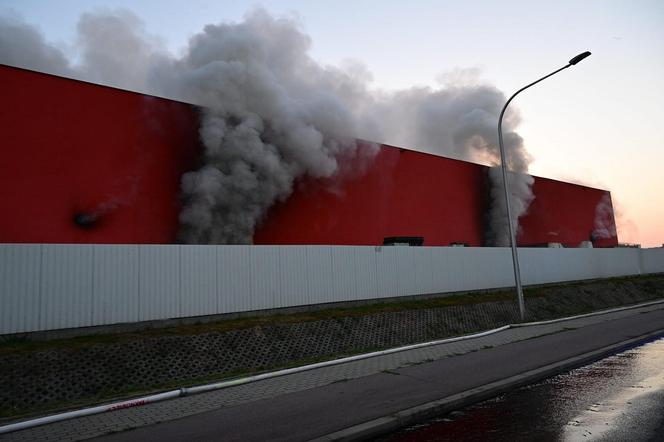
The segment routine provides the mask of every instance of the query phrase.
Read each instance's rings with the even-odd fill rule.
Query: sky
[[[474,69],[482,80],[494,85],[508,96],[523,86],[567,63],[575,55],[589,49],[593,56],[524,92],[512,102],[523,120],[518,128],[533,159],[529,169],[533,175],[579,183],[610,190],[616,208],[619,240],[650,247],[664,244],[664,172],[664,130],[662,105],[664,98],[664,2],[658,0],[606,1],[442,1],[414,0],[410,2],[388,0],[320,1],[279,0],[259,3],[254,1],[189,1],[0,0],[0,14],[12,14],[39,28],[47,40],[74,56],[72,46],[80,13],[109,9],[130,9],[144,21],[147,33],[159,36],[173,53],[183,52],[189,38],[209,23],[240,21],[250,9],[260,5],[273,14],[294,17],[312,40],[311,57],[324,64],[339,65],[349,60],[362,63],[373,76],[373,87],[390,90],[420,85],[438,86],[441,76],[457,69]]]

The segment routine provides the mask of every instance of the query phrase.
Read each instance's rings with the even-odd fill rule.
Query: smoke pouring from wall
[[[489,219],[488,224],[490,227],[486,233],[487,237],[486,239],[488,244],[501,247],[509,247],[511,243],[508,226],[507,207],[505,203],[502,171],[500,167],[493,167],[489,170],[490,188],[490,196],[491,206],[488,215]],[[532,191],[533,177],[524,173],[508,172],[507,177],[509,196],[510,194],[510,207],[512,214],[512,227],[514,235],[518,237],[519,229],[518,218],[526,213],[529,206],[534,197]]]
[[[240,22],[209,25],[192,37],[182,57],[170,54],[159,39],[148,34],[139,18],[127,11],[108,11],[80,16],[75,61],[70,61],[61,50],[45,41],[37,29],[14,17],[0,17],[0,62],[191,102],[204,107],[199,135],[204,146],[203,166],[182,178],[183,209],[180,215],[180,240],[189,243],[251,243],[253,232],[273,204],[290,196],[295,180],[302,176],[333,177],[339,170],[339,158],[372,157],[376,146],[358,149],[355,138],[362,138],[492,165],[499,163],[496,121],[506,98],[502,92],[477,80],[472,72],[459,70],[443,78],[438,88],[420,87],[397,91],[382,91],[371,88],[371,76],[363,65],[349,63],[341,68],[317,63],[309,54],[311,40],[292,19],[274,17],[262,9],[254,9]],[[530,159],[516,130],[520,117],[509,111],[503,124],[509,169],[521,173],[510,174],[511,204],[515,218],[525,213],[532,198],[532,177],[525,175]],[[491,198],[487,238],[490,245],[509,245],[500,169],[490,170]]]
[[[601,239],[611,238],[616,236],[616,230],[614,222],[614,215],[610,197],[608,193],[601,198],[596,207],[595,211],[595,215],[593,235],[594,238]]]
[[[628,218],[619,198],[615,193],[608,193],[599,200],[596,206],[595,211],[594,225],[592,234],[593,238],[602,239],[617,237],[621,242],[632,243],[638,242],[638,230],[634,222]],[[609,187],[604,183],[592,178],[589,175],[579,176],[559,174],[557,179],[567,182],[598,189],[606,189]]]

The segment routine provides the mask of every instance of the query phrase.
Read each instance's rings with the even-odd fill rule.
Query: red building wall
[[[178,199],[180,175],[193,167],[198,154],[197,111],[191,106],[167,100],[0,65],[0,83],[2,102],[0,113],[2,147],[0,158],[0,242],[77,243],[172,243],[177,232],[179,207]],[[98,214],[97,222],[83,229],[72,221],[77,214]]]
[[[454,241],[478,246],[482,244],[484,221],[482,215],[486,197],[485,169],[475,164],[387,146],[383,146],[365,173],[344,179],[341,184],[304,180],[298,184],[294,193],[286,202],[273,208],[264,223],[257,231],[254,238],[255,244],[331,244],[382,245],[384,237],[403,236],[424,236],[424,245],[448,245]]]
[[[2,139],[0,165],[0,243],[174,243],[178,227],[180,177],[195,166],[199,154],[197,109],[186,104],[0,65]],[[454,241],[476,246],[483,245],[487,202],[487,167],[393,147],[383,146],[364,172],[347,174],[336,180],[301,180],[289,200],[272,208],[253,238],[256,244],[328,244],[379,245],[388,236],[424,236],[424,245],[448,245]],[[527,215],[523,217],[519,243],[526,246],[558,241],[572,247],[591,236],[597,203],[608,192],[536,177],[534,186],[535,198]],[[616,245],[617,237],[601,240],[596,245]]]
[[[518,239],[518,244],[527,245],[537,245],[550,242],[557,242],[569,247],[577,247],[581,241],[593,240],[594,247],[612,247],[618,245],[618,241],[613,216],[610,220],[614,234],[610,237],[600,237],[593,235],[597,215],[596,209],[605,197],[610,205],[610,192],[583,186],[544,178],[536,177],[532,188],[535,198],[531,203],[527,213],[520,220],[521,233]]]
[[[424,237],[424,246],[446,246],[452,243],[464,243],[471,246],[485,245],[486,215],[488,204],[488,167],[475,164],[388,146],[381,146],[380,151],[365,174],[342,180],[342,184],[307,180],[302,181],[288,200],[272,209],[254,237],[255,244],[318,244],[381,245],[385,237],[404,236]],[[534,198],[527,213],[521,217],[518,244],[524,246],[541,246],[550,243],[560,243],[568,247],[576,247],[583,241],[590,240],[594,228],[596,207],[608,192],[583,186],[535,177],[533,188]],[[617,237],[594,239],[595,246],[617,246]]]

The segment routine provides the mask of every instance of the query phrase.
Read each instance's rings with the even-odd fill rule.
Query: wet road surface
[[[438,359],[418,359],[422,362],[363,376],[354,376],[358,363],[374,369],[379,357],[328,368],[334,372],[335,382],[287,392],[284,386],[309,385],[325,373],[320,369],[274,379],[274,385],[268,380],[204,395],[187,397],[101,416],[96,432],[101,428],[107,429],[95,440],[102,441],[230,441],[246,442],[283,441],[306,441],[358,427],[361,432],[368,422],[383,421],[396,413],[524,375],[565,361],[569,361],[611,346],[626,348],[624,343],[645,335],[662,336],[664,332],[664,306],[653,306],[644,311],[627,312],[619,317],[592,318],[566,322],[558,332],[540,335],[536,330],[507,330],[511,333],[536,333],[531,338],[501,344],[506,334],[491,335],[483,339],[498,345],[485,345],[475,351]],[[122,431],[145,416],[156,420],[171,407],[179,414],[200,400],[211,400],[216,406],[209,411],[184,415],[152,424],[139,425],[130,431]],[[281,393],[225,406],[221,402],[231,394],[245,395],[264,394],[274,387]],[[82,418],[76,428],[84,432],[91,419]],[[387,354],[385,362],[395,357]],[[46,434],[45,442],[52,439]]]
[[[523,388],[425,423],[377,440],[383,442],[439,441],[546,441],[550,440],[571,441],[664,441],[664,337],[602,360],[595,363]]]

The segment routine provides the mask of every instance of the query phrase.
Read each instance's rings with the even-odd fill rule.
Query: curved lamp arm
[[[525,308],[522,289],[515,232],[512,223],[512,218],[507,183],[506,162],[502,131],[502,123],[505,111],[510,103],[519,93],[569,67],[575,65],[592,54],[588,50],[574,57],[564,66],[533,82],[516,91],[507,101],[502,109],[499,117],[498,126],[499,142],[504,193],[508,219],[508,229],[512,254],[516,286],[521,320],[525,320]]]

